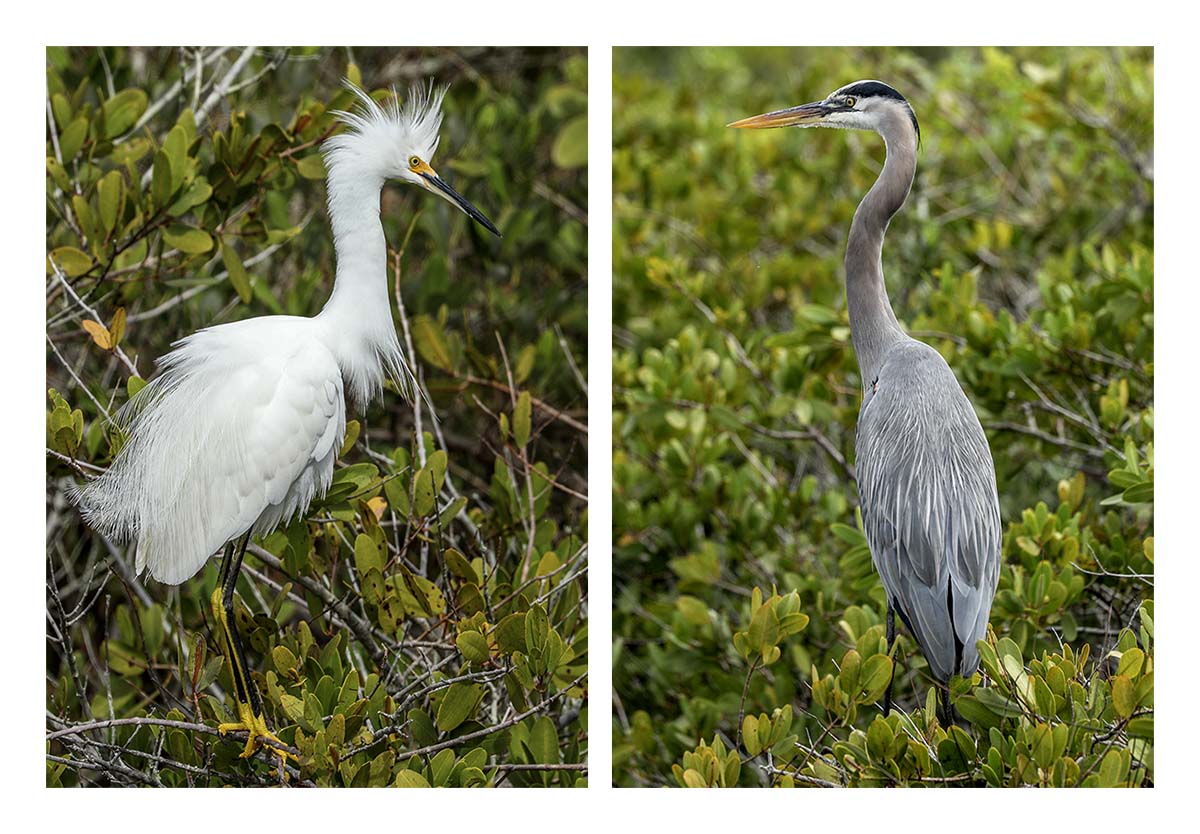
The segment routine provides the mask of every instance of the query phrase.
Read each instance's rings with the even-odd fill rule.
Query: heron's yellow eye
[[[856,99],[852,97],[845,97],[844,102],[845,106],[850,107],[854,107]]]
[[[409,163],[410,167],[415,170],[421,165],[421,161],[419,157],[414,156],[410,158]]]

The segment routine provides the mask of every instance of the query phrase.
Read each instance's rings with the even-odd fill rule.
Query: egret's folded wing
[[[142,404],[132,413],[129,441],[107,473],[82,491],[81,502],[91,522],[115,535],[137,540],[137,570],[147,568],[156,579],[173,585],[188,579],[230,539],[251,528],[261,534],[306,507],[315,495],[327,488],[345,425],[345,409],[338,367],[325,347],[301,340],[232,340],[223,327],[191,336],[162,361],[163,373],[146,389]]]

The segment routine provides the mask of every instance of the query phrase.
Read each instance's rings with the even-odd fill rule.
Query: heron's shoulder
[[[895,430],[911,437],[926,436],[943,442],[950,438],[966,441],[965,435],[969,435],[969,442],[977,446],[984,436],[977,415],[952,369],[936,349],[917,340],[907,338],[892,345],[884,354],[877,379],[868,382],[860,415],[860,423],[872,424],[882,421]]]
[[[925,343],[910,337],[906,337],[895,342],[887,348],[882,358],[880,375],[911,376],[920,375],[926,379],[932,376],[953,379],[953,373],[945,359],[936,349]]]

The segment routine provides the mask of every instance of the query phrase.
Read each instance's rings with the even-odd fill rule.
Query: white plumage
[[[348,129],[325,142],[329,210],[334,233],[337,267],[333,293],[317,317],[267,316],[206,328],[175,343],[172,351],[158,361],[160,374],[121,411],[118,418],[127,424],[130,438],[107,472],[78,491],[77,497],[89,524],[114,538],[137,541],[136,568],[165,583],[183,583],[228,542],[248,532],[261,536],[293,518],[328,489],[346,427],[346,393],[361,407],[381,392],[385,374],[395,379],[407,399],[417,388],[397,341],[388,292],[386,243],[379,217],[380,190],[387,179],[402,179],[442,196],[495,233],[495,226],[440,179],[428,164],[438,144],[443,89],[413,87],[403,107],[380,107],[364,92],[350,85],[362,104],[358,112],[336,114]]]

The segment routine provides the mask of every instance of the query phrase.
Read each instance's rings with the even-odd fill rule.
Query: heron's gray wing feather
[[[999,572],[1000,523],[993,462],[980,423],[948,365],[933,348],[908,338],[892,346],[884,357],[877,380],[869,381],[857,429],[856,444],[858,482],[866,536],[882,583],[914,634],[935,675],[942,680],[974,670],[979,660],[973,644],[984,635]]]

